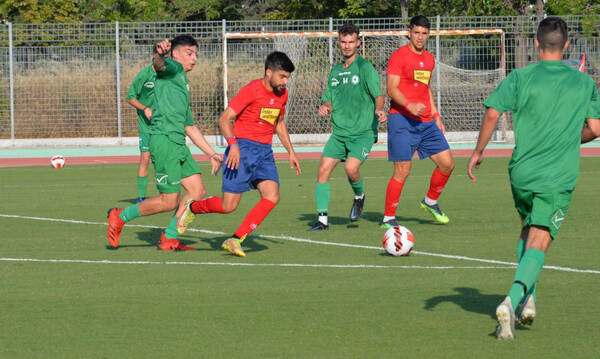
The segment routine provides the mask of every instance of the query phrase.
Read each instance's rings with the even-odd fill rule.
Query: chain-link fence
[[[60,24],[0,24],[0,139],[46,138],[128,137],[137,135],[136,111],[123,100],[131,82],[139,70],[149,65],[152,45],[161,39],[187,32],[199,41],[199,60],[194,70],[189,74],[192,108],[197,124],[205,134],[218,134],[217,120],[226,102],[248,81],[262,76],[264,56],[277,48],[287,52],[298,66],[290,86],[290,97],[286,119],[290,133],[296,135],[328,133],[329,119],[318,118],[316,112],[331,64],[339,59],[335,38],[309,38],[229,39],[224,42],[224,34],[239,32],[283,32],[334,31],[349,19],[315,19],[280,21],[225,21],[165,23]],[[477,131],[483,111],[482,100],[490,93],[504,74],[538,60],[533,43],[537,20],[531,17],[431,17],[432,29],[502,29],[505,35],[457,36],[430,37],[428,48],[437,59],[440,72],[432,77],[432,88],[449,131],[460,132]],[[587,55],[586,71],[599,83],[600,79],[600,39],[584,34],[581,15],[564,17],[569,26],[571,45],[564,60],[577,66],[581,52]],[[364,38],[364,56],[374,64],[384,79],[387,57],[406,40],[400,38]],[[397,18],[352,19],[364,31],[406,30],[408,22]],[[225,66],[223,59],[224,43],[227,51],[227,81],[223,82]],[[504,48],[504,59],[500,55],[500,48]]]

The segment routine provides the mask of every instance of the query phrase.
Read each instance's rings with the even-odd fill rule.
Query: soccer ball
[[[51,166],[57,169],[59,169],[65,166],[66,161],[64,157],[61,155],[53,155],[50,160]]]
[[[387,253],[393,256],[404,256],[408,255],[411,251],[414,245],[414,236],[410,230],[402,226],[395,226],[387,230],[383,238],[383,246]]]

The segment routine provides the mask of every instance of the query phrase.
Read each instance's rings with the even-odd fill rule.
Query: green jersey
[[[126,99],[137,99],[144,105],[151,108],[153,107],[154,99],[154,88],[156,80],[156,74],[151,65],[142,69],[135,77],[126,95]],[[150,122],[145,115],[144,112],[138,109],[137,111],[138,121],[138,132],[143,134],[148,133]]]
[[[558,61],[543,61],[511,72],[485,101],[485,106],[494,108],[500,112],[513,111],[515,146],[509,166],[511,184],[516,188],[529,191],[544,193],[574,189],[579,172],[581,132],[586,118],[600,118],[600,101],[594,81],[588,76]]]
[[[375,99],[382,94],[379,75],[370,62],[358,55],[349,67],[344,68],[342,63],[337,64],[331,69],[326,89],[321,99],[325,102],[331,102],[333,106],[331,117],[333,133],[341,137],[354,138],[371,133],[376,137],[378,132],[378,121],[375,112]]]
[[[171,59],[165,59],[165,69],[157,74],[157,80],[155,86],[155,102],[152,108],[153,114],[149,133],[167,135],[170,140],[179,144],[185,144],[185,127],[194,125],[193,117],[190,106],[190,94],[187,76],[181,64]]]

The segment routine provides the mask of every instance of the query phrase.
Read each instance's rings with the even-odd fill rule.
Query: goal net
[[[264,76],[264,60],[267,54],[275,50],[285,52],[295,64],[296,68],[288,83],[289,98],[286,115],[287,126],[294,143],[325,143],[331,132],[330,118],[318,116],[317,112],[331,66],[341,60],[336,32],[265,32],[261,33],[225,33],[223,40],[223,82],[225,105],[240,88],[252,80]],[[431,89],[445,125],[448,141],[475,141],[485,110],[482,102],[505,76],[504,32],[499,29],[478,29],[474,30],[432,30],[427,49],[436,57],[436,66],[430,83]],[[388,60],[392,52],[408,43],[407,31],[365,31],[360,34],[362,43],[358,53],[371,62],[380,74],[383,93],[387,93],[385,74]],[[505,141],[507,137],[507,121],[500,121],[494,140]],[[380,129],[379,142],[386,142],[386,128],[384,124]],[[390,109],[388,96],[385,109]]]

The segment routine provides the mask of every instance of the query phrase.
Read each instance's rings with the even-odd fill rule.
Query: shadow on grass
[[[346,225],[347,228],[357,228],[361,222],[370,222],[379,225],[383,218],[383,214],[379,212],[364,212],[359,220],[355,222],[350,221],[348,217],[333,216],[329,215],[328,218],[328,224],[334,226],[339,226]],[[400,225],[410,226],[409,223],[438,225],[440,224],[431,219],[425,219],[421,218],[397,216],[397,220]],[[298,216],[298,220],[302,222],[306,222],[307,226],[312,227],[317,221],[317,213],[303,213]]]
[[[480,293],[478,289],[465,287],[458,287],[453,289],[459,294],[451,294],[443,296],[437,296],[427,299],[425,303],[424,309],[432,311],[438,304],[446,302],[451,302],[455,304],[465,311],[486,315],[496,321],[497,319],[495,314],[496,308],[504,299],[506,295],[488,295]],[[529,330],[529,328],[525,326],[516,324],[516,329],[523,330]],[[492,337],[496,337],[496,328],[488,335]]]
[[[459,287],[453,289],[459,294],[452,294],[441,296],[437,296],[427,299],[425,303],[424,309],[432,311],[439,304],[446,302],[450,302],[455,304],[465,311],[487,315],[496,320],[495,311],[496,307],[506,296],[496,294],[490,295],[482,294],[477,288]]]

